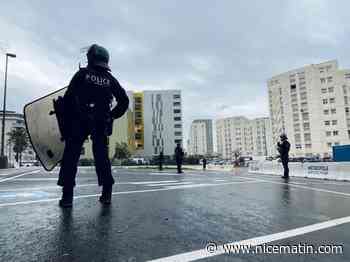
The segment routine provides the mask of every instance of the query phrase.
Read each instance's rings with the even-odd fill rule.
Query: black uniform
[[[164,155],[163,151],[161,151],[159,155],[159,160],[158,158],[159,164],[158,162],[159,166],[159,171],[162,171],[163,169]]]
[[[284,178],[288,178],[289,176],[289,166],[288,168],[289,156],[290,144],[286,139],[284,140],[283,140],[277,144],[279,153],[280,153],[280,156],[284,170]]]
[[[74,75],[64,96],[65,147],[59,175],[58,185],[68,188],[75,186],[75,178],[77,170],[77,166],[84,141],[91,135],[93,151],[98,182],[99,186],[110,186],[114,184],[114,180],[111,173],[111,166],[108,154],[108,136],[112,134],[112,128],[113,120],[122,116],[128,108],[129,100],[125,91],[114,77],[105,68],[97,66],[89,66],[86,68],[82,68]],[[111,111],[111,104],[114,96],[118,104]]]
[[[203,158],[202,162],[203,161],[202,163],[203,165],[203,170],[206,170],[207,161],[206,158]]]
[[[175,149],[175,158],[177,166],[177,173],[182,173],[182,164],[184,153],[180,145],[179,143]]]

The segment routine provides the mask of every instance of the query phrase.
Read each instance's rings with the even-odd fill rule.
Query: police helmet
[[[283,140],[287,140],[288,139],[286,134],[284,133],[283,132],[280,136],[280,139]]]
[[[103,47],[96,44],[94,44],[90,46],[87,53],[88,64],[90,65],[99,66],[104,68],[108,70],[110,70],[110,68],[108,64],[109,62],[109,54],[107,50]]]

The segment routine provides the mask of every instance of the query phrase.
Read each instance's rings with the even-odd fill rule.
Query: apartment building
[[[190,130],[188,145],[188,151],[189,155],[212,155],[213,153],[213,131],[212,120],[210,119],[196,119],[198,120],[193,120],[191,125]]]
[[[273,143],[276,144],[281,133],[286,133],[292,145],[290,155],[298,157],[309,156],[329,157],[332,153],[332,146],[337,145],[350,144],[350,115],[349,111],[350,77],[350,70],[342,70],[338,68],[338,64],[336,60],[330,61],[318,64],[313,64],[286,72],[273,77],[268,80],[269,103],[270,115],[272,126],[272,135]]]
[[[219,119],[216,122],[217,147],[218,153],[224,159],[234,159],[234,152],[238,150],[242,156],[270,156],[272,151],[271,127],[269,118],[257,118],[251,120],[242,116],[238,117],[234,117]]]

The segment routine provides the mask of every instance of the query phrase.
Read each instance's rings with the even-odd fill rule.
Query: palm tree
[[[7,134],[9,137],[8,141],[13,145],[13,150],[16,154],[16,160],[18,163],[18,159],[21,166],[22,157],[22,153],[29,145],[29,141],[27,133],[24,127],[15,127],[8,133]]]

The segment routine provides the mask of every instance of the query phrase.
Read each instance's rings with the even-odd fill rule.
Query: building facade
[[[143,149],[139,150],[139,154],[144,157],[149,158],[159,155],[162,150],[165,156],[170,156],[174,155],[174,150],[177,143],[182,145],[183,141],[182,107],[181,90],[157,90],[155,91],[143,91],[143,119],[144,123],[143,130],[144,145]]]
[[[188,146],[188,151],[189,155],[209,155],[209,156],[213,154],[213,131],[212,120],[210,119],[197,119],[192,122],[190,129],[189,139]]]
[[[223,159],[234,159],[234,154],[237,150],[242,156],[270,156],[272,150],[271,127],[269,118],[258,118],[251,120],[242,116],[234,117],[219,119],[216,122],[217,147],[218,153]]]
[[[25,128],[25,126],[24,115],[13,111],[6,111],[5,114],[5,126],[4,149],[4,154],[8,157],[8,161],[10,165],[14,165],[16,153],[14,152],[13,147],[14,145],[9,141],[9,137],[8,133],[13,129],[18,127]],[[36,154],[30,144],[27,149],[22,153],[22,162],[32,162],[36,161]],[[2,123],[3,111],[0,111],[0,130],[2,130]]]
[[[272,135],[273,143],[276,144],[281,133],[286,133],[292,146],[291,147],[290,155],[297,157],[309,157],[313,156],[322,157],[329,157],[332,153],[332,146],[337,145],[350,144],[350,115],[349,111],[350,77],[350,70],[339,70],[337,60],[333,60],[323,63],[310,65],[275,76],[268,80],[269,104],[270,114],[272,126]]]

